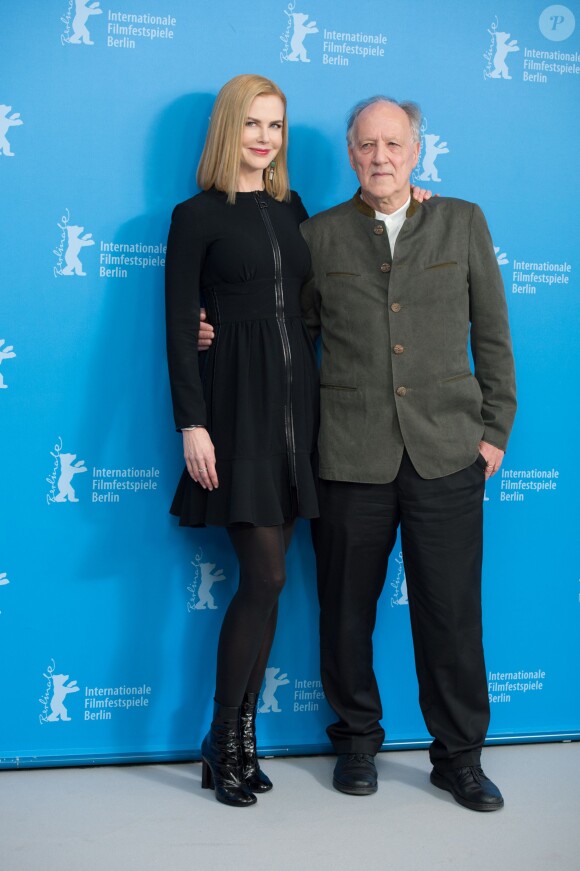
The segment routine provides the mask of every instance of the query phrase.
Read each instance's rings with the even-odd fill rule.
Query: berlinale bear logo
[[[47,717],[47,722],[66,721],[71,720],[65,707],[64,700],[68,694],[78,692],[80,688],[77,685],[77,681],[73,680],[68,685],[69,675],[59,674],[52,674],[53,694],[50,703],[51,714]]]
[[[194,570],[194,580],[187,586],[187,590],[191,593],[187,606],[187,611],[217,610],[218,608],[211,590],[214,583],[226,581],[226,577],[222,568],[216,569],[216,563],[207,561],[202,563],[203,555],[203,550],[200,548],[191,564]]]
[[[496,48],[495,55],[493,59],[494,68],[490,75],[491,78],[496,78],[511,79],[506,62],[507,55],[512,52],[515,52],[520,50],[515,39],[508,41],[511,34],[504,32],[495,31],[495,41]]]
[[[73,276],[71,275],[83,276],[87,275],[83,270],[82,264],[79,257],[79,253],[82,248],[87,246],[91,246],[95,244],[91,233],[87,233],[81,236],[84,230],[84,227],[73,225],[67,225],[67,248],[64,255],[66,265],[62,271],[62,275]]]
[[[288,19],[288,23],[285,31],[281,38],[284,47],[280,54],[280,61],[288,61],[310,63],[304,44],[304,41],[307,36],[320,32],[316,26],[316,21],[307,22],[309,15],[301,12],[294,12],[295,3],[290,2],[284,12]]]
[[[70,34],[70,21],[72,10],[72,0],[69,0],[69,6],[66,14],[62,20],[65,24],[65,31],[62,37],[62,42],[67,42],[73,44],[78,44],[93,45],[87,25],[89,17],[102,14],[102,10],[99,2],[93,2],[89,4],[87,0],[75,0],[75,13],[72,23],[72,34]]]
[[[438,142],[440,136],[436,134],[424,134],[425,153],[422,160],[422,172],[419,176],[420,180],[424,181],[441,182],[435,163],[436,158],[441,154],[449,153],[449,149],[446,142]]]
[[[72,486],[71,482],[74,475],[79,473],[86,472],[87,468],[84,464],[84,460],[79,460],[75,463],[72,461],[76,460],[76,454],[68,453],[60,453],[60,475],[57,483],[58,493],[54,501],[57,502],[77,502],[79,501]]]
[[[282,712],[275,695],[277,689],[281,686],[289,684],[286,672],[277,676],[281,668],[273,667],[266,668],[265,679],[266,683],[262,695],[262,704],[259,708],[259,713]]]
[[[509,73],[506,60],[509,54],[520,50],[516,39],[510,39],[511,34],[499,29],[499,21],[496,15],[487,31],[491,38],[488,49],[484,52],[483,56],[486,61],[486,65],[483,73],[485,79],[491,78],[509,80],[512,78]]]
[[[70,209],[66,208],[57,225],[60,231],[60,239],[57,247],[52,250],[57,258],[57,262],[53,269],[54,277],[63,276],[71,277],[86,276],[80,257],[80,253],[83,248],[96,245],[91,233],[84,233],[85,227],[71,223]]]
[[[390,583],[392,593],[390,601],[391,607],[409,605],[406,576],[403,559],[402,551],[399,551],[398,557],[395,557],[395,562],[397,566],[397,572],[396,576]]]
[[[9,585],[10,581],[8,577],[6,572],[0,572],[0,586],[5,586]],[[0,614],[2,613],[0,610]]]
[[[199,564],[201,572],[201,580],[197,592],[198,600],[194,607],[197,610],[203,610],[207,609],[214,610],[218,607],[215,603],[215,601],[211,592],[211,588],[215,582],[223,581],[227,580],[222,569],[213,572],[217,564],[208,562]]]
[[[75,474],[87,472],[87,468],[84,464],[84,460],[76,460],[76,454],[63,452],[63,443],[60,436],[50,454],[53,458],[53,468],[46,480],[50,485],[50,490],[46,497],[47,504],[69,502],[79,502],[71,482]]]
[[[496,255],[497,262],[499,266],[505,265],[509,263],[506,252],[501,252],[500,247],[498,246],[494,246],[494,252]]]
[[[319,32],[315,20],[306,24],[309,15],[301,13],[292,13],[294,25],[294,29],[291,41],[291,51],[286,60],[293,61],[311,62],[307,55],[304,40],[307,36]]]
[[[4,360],[14,358],[16,355],[11,344],[4,347],[5,343],[5,339],[0,339],[0,365]],[[0,389],[7,389],[8,385],[4,383],[3,375],[0,372]]]
[[[11,106],[0,104],[0,155],[9,156],[14,156],[6,136],[7,132],[10,127],[19,126],[24,123],[20,117],[20,113],[14,113],[10,116],[7,114],[13,110]]]

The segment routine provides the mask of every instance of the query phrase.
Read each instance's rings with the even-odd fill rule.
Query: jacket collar
[[[361,188],[359,187],[352,199],[353,204],[359,212],[366,216],[375,219],[375,210],[366,203],[361,197]],[[420,205],[417,201],[413,199],[411,190],[411,201],[406,213],[406,218],[409,218],[416,212]]]

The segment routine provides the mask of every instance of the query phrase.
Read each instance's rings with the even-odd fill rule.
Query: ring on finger
[[[207,472],[207,467],[199,467],[198,470],[200,472]]]

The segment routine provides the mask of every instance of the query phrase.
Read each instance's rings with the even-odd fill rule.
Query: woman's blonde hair
[[[211,114],[209,128],[197,172],[197,184],[206,191],[213,186],[227,193],[229,203],[235,203],[237,183],[240,169],[242,132],[252,103],[257,96],[274,95],[280,98],[284,107],[282,134],[282,146],[275,159],[275,169],[271,182],[269,167],[264,170],[264,185],[267,192],[278,201],[289,200],[290,196],[287,161],[288,127],[286,113],[286,97],[277,85],[267,78],[252,74],[244,74],[233,78],[224,85],[218,94]]]

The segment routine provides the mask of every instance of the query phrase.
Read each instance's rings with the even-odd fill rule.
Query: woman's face
[[[277,95],[262,95],[255,98],[250,107],[243,129],[240,169],[240,176],[246,177],[261,174],[271,161],[275,159],[282,146],[284,107],[282,100]]]

